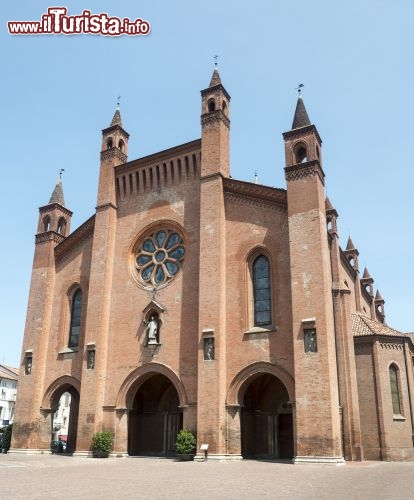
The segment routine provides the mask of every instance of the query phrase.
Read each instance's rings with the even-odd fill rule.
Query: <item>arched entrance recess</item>
[[[182,411],[180,407],[179,395],[175,386],[167,376],[160,373],[153,372],[147,374],[136,382],[130,389],[127,396],[128,414],[128,455],[167,456],[175,455],[174,446],[177,433],[182,427]]]
[[[244,392],[240,414],[241,434],[241,450],[243,458],[293,458],[293,418],[287,390],[281,381],[273,375],[266,373],[257,376],[248,384]]]
[[[45,394],[42,404],[42,409],[50,409],[50,416],[51,420],[50,425],[51,432],[50,441],[52,441],[54,433],[53,425],[53,421],[55,414],[59,409],[59,403],[61,398],[64,393],[70,393],[70,402],[69,421],[67,433],[65,452],[68,453],[72,453],[76,451],[77,432],[79,408],[80,393],[80,382],[76,379],[70,376],[62,376],[50,385]]]
[[[244,458],[292,458],[294,453],[293,417],[291,402],[294,398],[294,381],[290,374],[283,368],[274,364],[266,362],[258,362],[250,365],[236,375],[230,386],[227,398],[227,404],[231,407],[240,408],[240,427],[241,453]]]

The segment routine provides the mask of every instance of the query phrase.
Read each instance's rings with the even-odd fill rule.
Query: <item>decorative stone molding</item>
[[[217,109],[217,110],[201,115],[201,123],[202,127],[211,125],[211,124],[219,122],[223,122],[225,126],[229,129],[230,127],[230,121],[228,118],[221,109]]]
[[[311,177],[318,175],[320,179],[324,185],[324,179],[325,175],[320,165],[318,160],[313,160],[306,162],[286,167],[285,168],[285,177],[286,181],[293,181]]]
[[[101,161],[104,161],[109,159],[114,158],[118,159],[121,163],[126,163],[127,161],[127,155],[117,148],[111,148],[104,151],[102,151],[100,157],[101,157]]]
[[[65,237],[59,233],[58,233],[54,231],[47,231],[49,232],[37,234],[35,238],[35,244],[44,243],[52,241],[58,244],[65,240]]]
[[[287,211],[287,194],[286,190],[263,186],[247,182],[239,181],[233,179],[223,178],[223,184],[226,196],[236,201],[258,205],[259,206],[275,208],[281,211]]]
[[[403,348],[403,344],[401,343],[382,342],[381,342],[379,344],[382,349],[393,350],[402,350]]]

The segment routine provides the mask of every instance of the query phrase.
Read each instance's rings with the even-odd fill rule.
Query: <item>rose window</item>
[[[182,237],[175,230],[161,229],[145,237],[143,241],[138,248],[136,255],[136,268],[141,281],[148,285],[158,286],[163,284],[174,278],[181,268],[185,253],[185,249]]]

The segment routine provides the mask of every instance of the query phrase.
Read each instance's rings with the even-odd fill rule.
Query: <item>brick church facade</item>
[[[177,431],[183,427],[197,432],[197,454],[201,457],[200,444],[208,444],[209,459],[290,458],[295,462],[341,462],[345,460],[413,460],[414,347],[411,335],[399,332],[385,325],[384,302],[367,270],[359,272],[358,251],[350,238],[346,250],[339,247],[336,210],[325,195],[320,136],[299,95],[291,131],[284,132],[286,190],[231,179],[229,157],[230,98],[215,68],[208,88],[202,90],[201,138],[130,162],[127,158],[129,134],[124,130],[118,108],[109,127],[103,130],[96,214],[70,233],[71,211],[66,208],[60,179],[48,204],[41,207],[37,232],[11,452],[38,452],[50,450],[52,419],[64,392],[72,394],[67,449],[78,454],[89,453],[93,432],[106,429],[115,433],[114,454],[172,456]]]

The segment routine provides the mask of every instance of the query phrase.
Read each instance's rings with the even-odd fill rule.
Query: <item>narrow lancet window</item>
[[[74,294],[72,298],[71,321],[70,327],[69,344],[70,348],[78,347],[79,345],[80,328],[81,324],[82,302],[82,292],[79,288]]]
[[[255,326],[271,325],[271,299],[270,276],[270,265],[269,260],[265,255],[261,255],[255,259],[253,263],[253,285],[254,307],[254,322]]]
[[[398,376],[398,369],[392,364],[389,369],[390,382],[392,402],[393,412],[394,415],[401,415],[401,406],[399,389]]]

